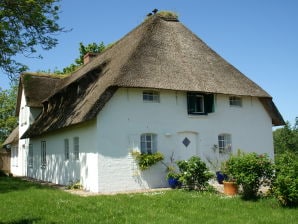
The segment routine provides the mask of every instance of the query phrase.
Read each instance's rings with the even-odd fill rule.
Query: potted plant
[[[224,194],[232,196],[238,194],[238,186],[237,182],[233,179],[230,179],[226,176],[225,180],[223,182],[224,190]]]
[[[169,186],[174,189],[175,188],[179,187],[181,184],[179,180],[180,174],[174,171],[175,170],[170,170],[169,172],[168,170],[167,177],[166,175],[168,182]]]
[[[222,163],[222,169],[224,173],[224,180],[222,181],[224,188],[224,194],[226,195],[233,196],[237,194],[238,194],[238,185],[235,178],[233,176],[231,172],[230,174],[229,166],[228,168],[227,163],[228,161]]]
[[[173,189],[178,187],[181,186],[181,182],[179,181],[180,175],[176,170],[174,166],[167,166],[167,173],[168,171],[167,176],[168,184],[169,184],[172,189],[173,187]]]
[[[223,184],[224,179],[227,179],[227,175],[222,171],[221,166],[222,161],[228,156],[230,151],[224,150],[219,150],[219,148],[215,143],[212,147],[213,155],[212,157],[208,155],[207,157],[206,155],[206,159],[209,164],[209,166],[211,169],[211,170],[215,171],[216,177],[217,180],[219,184]]]

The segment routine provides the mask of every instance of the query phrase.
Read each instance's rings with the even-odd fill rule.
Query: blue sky
[[[263,88],[272,96],[274,101],[284,118],[294,124],[295,118],[298,114],[298,1],[294,0],[188,0],[127,0],[123,1],[117,0],[102,1],[98,0],[61,0],[60,25],[72,30],[71,32],[63,33],[58,36],[59,44],[56,48],[46,52],[40,52],[44,59],[27,59],[19,56],[20,61],[28,65],[31,71],[60,69],[72,63],[78,55],[79,42],[86,44],[93,42],[103,42],[108,44],[116,41],[142,22],[148,13],[154,8],[173,11],[177,13],[181,22],[219,54],[243,73]],[[0,74],[0,87],[8,88],[8,81],[3,74]]]

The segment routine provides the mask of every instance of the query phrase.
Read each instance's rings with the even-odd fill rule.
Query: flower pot
[[[232,195],[236,195],[238,192],[238,184],[237,186],[236,182],[223,181],[224,189],[224,194],[232,196]]]
[[[169,177],[168,180],[168,184],[169,184],[171,188],[176,188],[179,184],[179,183],[178,179],[171,177]]]
[[[219,184],[223,184],[224,178],[225,180],[226,175],[221,172],[222,171],[217,171],[216,174],[217,180]]]

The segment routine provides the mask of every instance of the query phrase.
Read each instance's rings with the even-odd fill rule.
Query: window
[[[187,95],[187,100],[188,114],[197,115],[207,114],[210,113],[214,112],[214,95],[212,94],[205,94],[194,92],[188,92]]]
[[[79,137],[75,137],[74,140],[74,158],[75,160],[79,160]]]
[[[28,124],[27,123],[27,108],[26,107],[22,107],[21,110],[21,115],[20,113],[21,121],[21,126]]]
[[[204,96],[200,94],[194,93],[188,93],[187,96],[188,110],[188,114],[203,114],[205,112],[204,107]]]
[[[230,98],[229,96],[229,102],[230,106],[242,107],[242,98],[240,97],[235,96],[231,96]]]
[[[232,149],[231,140],[231,135],[229,134],[220,134],[219,136],[218,134],[218,139],[219,153],[230,153]]]
[[[46,159],[46,141],[41,141],[41,167],[43,168],[45,167],[47,162]]]
[[[65,160],[69,160],[69,139],[64,139],[64,148]]]
[[[160,101],[160,97],[159,92],[155,91],[143,91],[143,101],[146,102],[154,102],[159,103]]]
[[[31,167],[32,169],[33,165],[33,144],[29,144],[28,159],[28,167]]]
[[[156,134],[148,133],[146,133],[141,135],[141,153],[146,154],[151,154],[156,152],[157,150],[157,138]]]

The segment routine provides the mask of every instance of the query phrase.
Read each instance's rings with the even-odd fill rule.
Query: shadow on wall
[[[47,164],[45,167],[41,167],[41,166],[40,162],[36,162],[33,164],[33,168],[28,168],[28,176],[39,180],[48,181],[56,184],[67,185],[72,181],[80,180],[81,175],[80,171],[81,167],[81,164],[79,160],[74,160],[70,158],[69,160],[64,160],[63,155],[52,154],[47,156]]]

